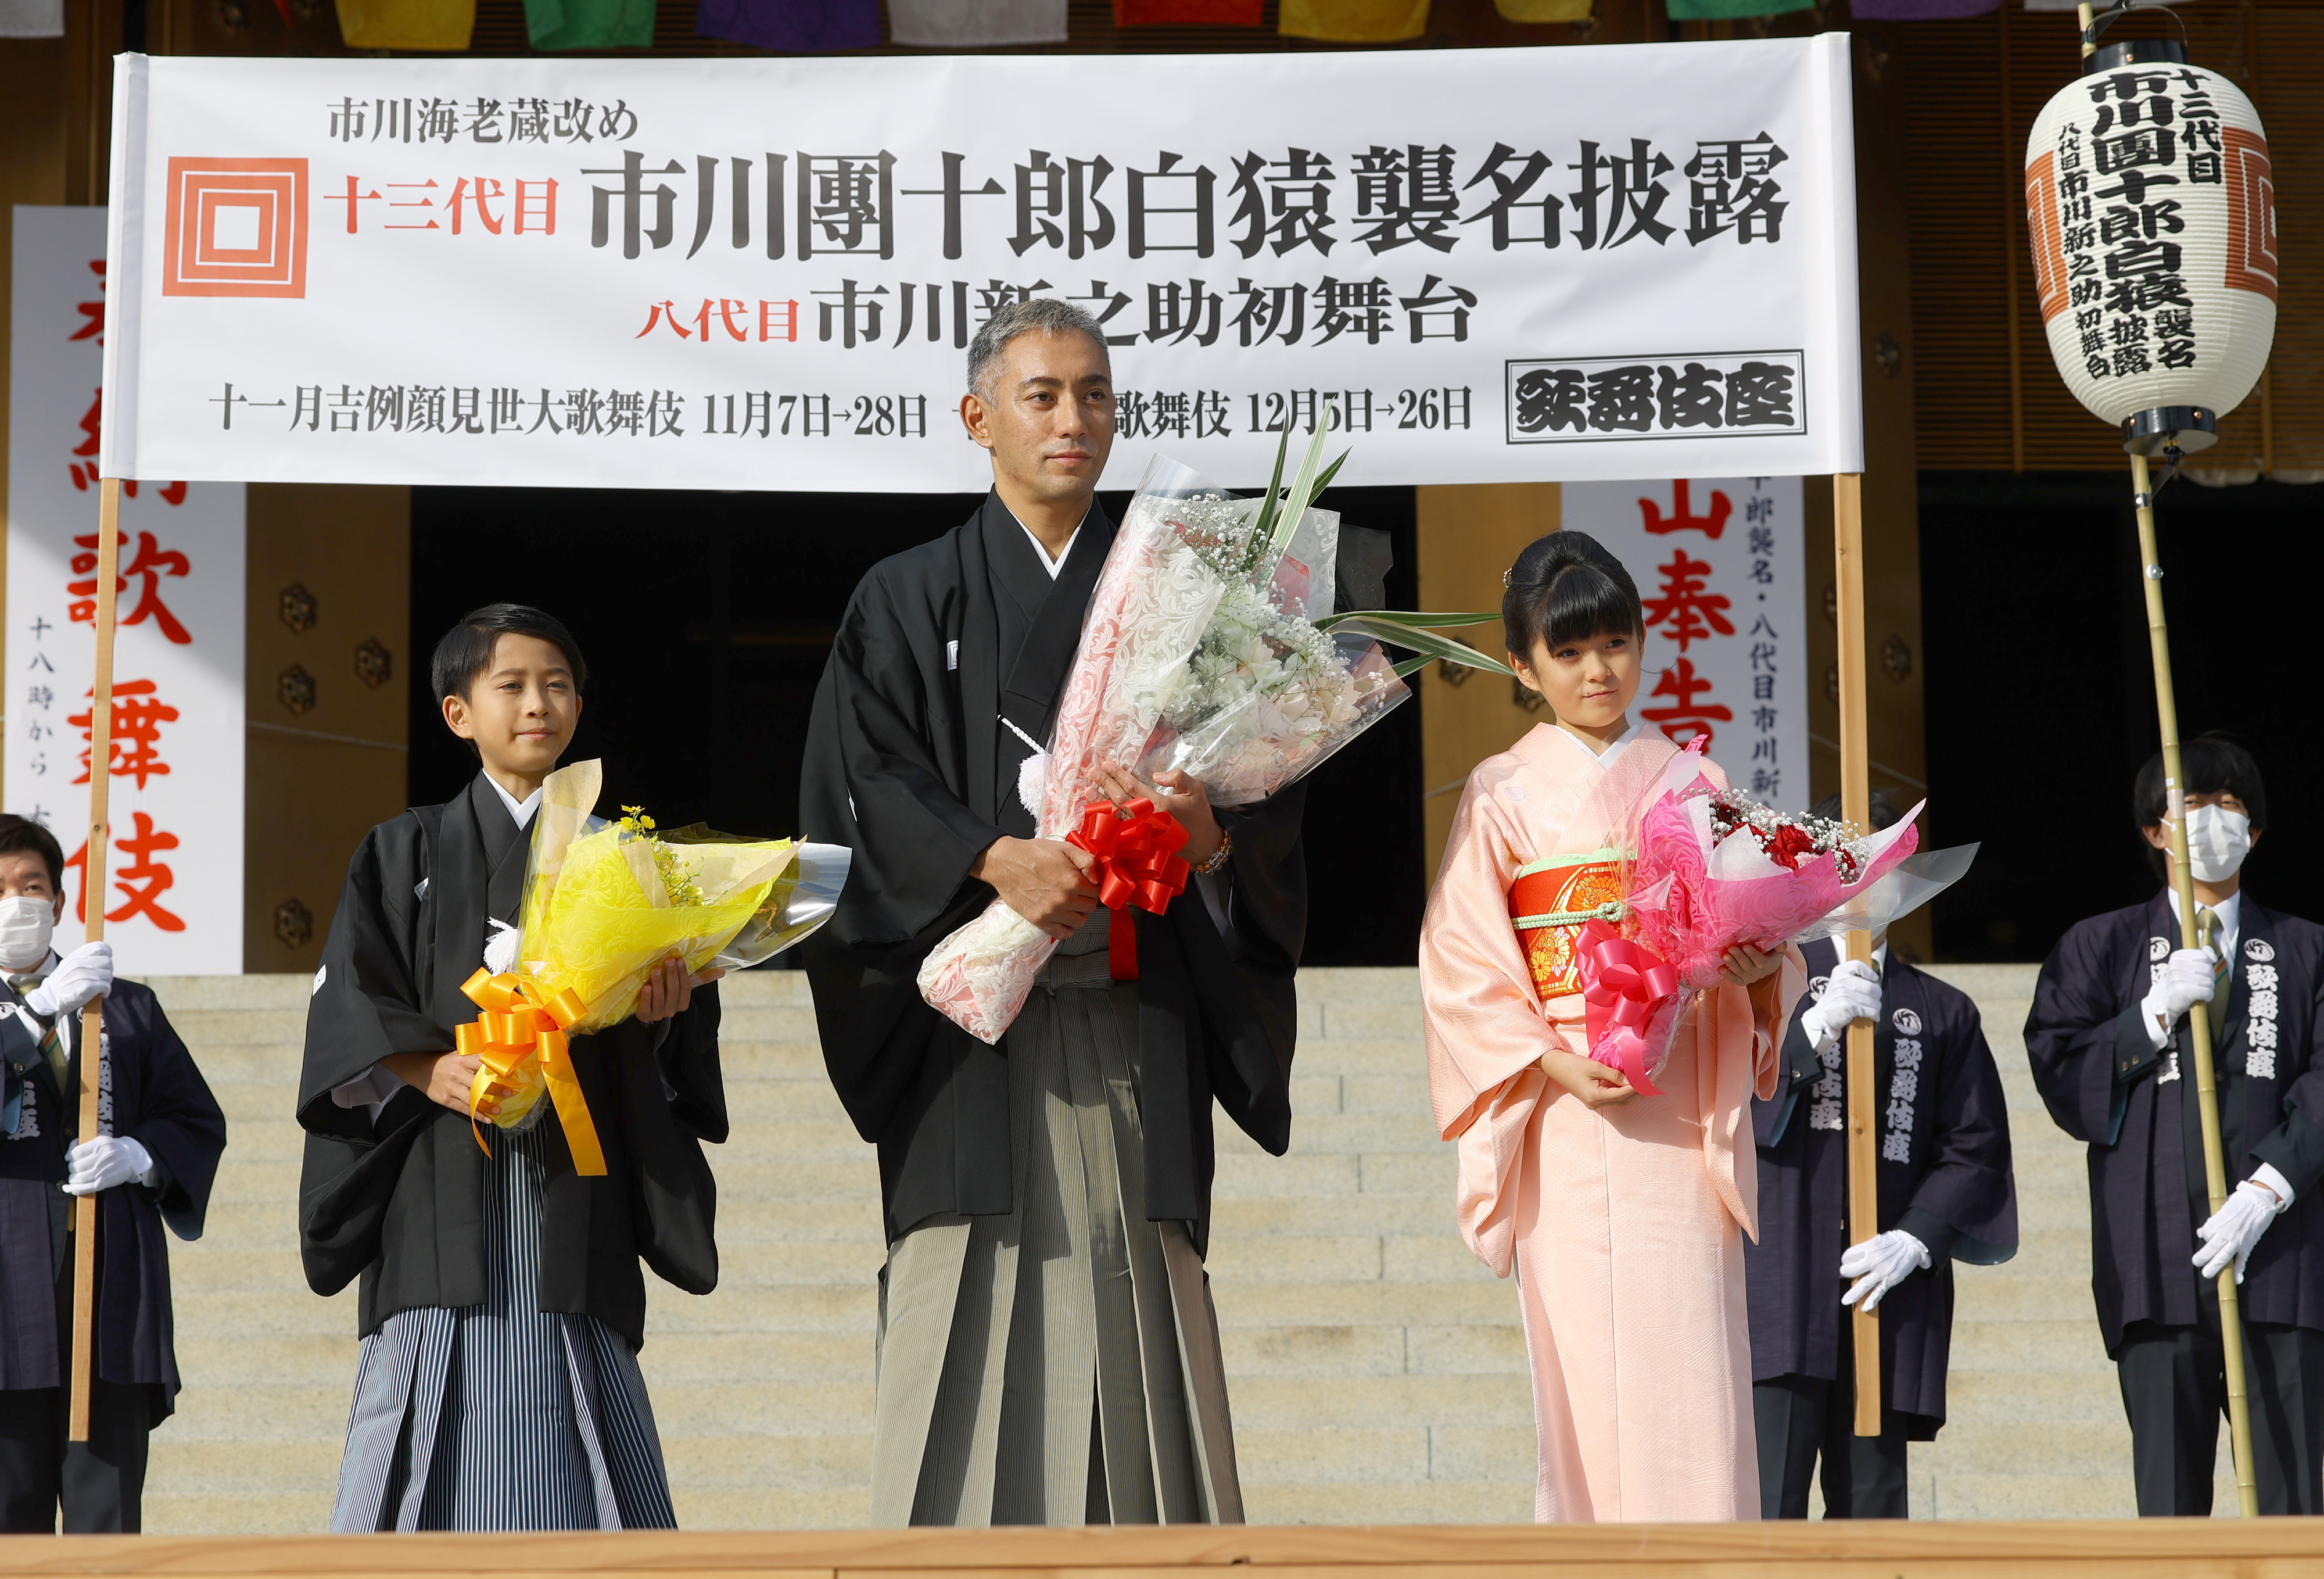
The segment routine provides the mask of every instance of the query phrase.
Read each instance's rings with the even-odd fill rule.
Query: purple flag
[[[881,42],[878,0],[699,0],[696,34],[771,50],[799,52],[846,51],[877,48]]]

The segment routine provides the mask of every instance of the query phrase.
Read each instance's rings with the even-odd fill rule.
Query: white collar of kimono
[[[2206,907],[2199,904],[2198,909],[2210,909],[2218,917],[2219,927],[2219,939],[2223,954],[2230,952],[2239,933],[2240,890],[2214,905]],[[2173,887],[2165,890],[2174,918],[2180,918],[2179,893]]]
[[[1640,736],[1644,726],[1636,723],[1601,753],[1593,751],[1589,745],[1571,732],[1554,724],[1545,725],[1553,734],[1580,751],[1601,770],[1609,767],[1624,750]]]
[[[487,772],[485,777],[503,803],[520,831],[527,828],[541,800],[542,788],[537,788],[530,797],[521,802]]]
[[[1054,582],[1060,575],[1063,564],[1069,555],[1082,528],[1086,522],[1087,513],[1053,560],[1050,557],[1047,549],[1032,531],[1014,516],[1012,511],[1011,517],[1025,533],[1035,550],[1038,561]]]
[[[46,979],[61,963],[60,955],[52,948],[42,962],[29,972],[6,972],[7,979],[13,983],[34,983]]]

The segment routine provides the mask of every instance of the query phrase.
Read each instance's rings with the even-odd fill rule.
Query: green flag
[[[1674,21],[1743,19],[1784,14],[1812,7],[1815,0],[1667,0],[1667,15]]]
[[[619,48],[644,48],[651,45],[655,16],[655,0],[523,0],[531,46],[540,50]]]

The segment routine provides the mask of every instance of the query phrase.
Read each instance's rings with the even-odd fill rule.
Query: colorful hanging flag
[[[2055,12],[2072,13],[2078,10],[2079,0],[2024,0],[2024,9],[2030,12]],[[2181,0],[2142,0],[2142,4],[2177,5]]]
[[[1258,27],[1263,25],[1262,0],[1114,0],[1114,18],[1117,28],[1165,23],[1203,23],[1219,25]]]
[[[940,49],[980,48],[1066,42],[1067,36],[1067,0],[889,0],[890,41],[897,45]]]
[[[1343,42],[1397,42],[1418,37],[1426,30],[1430,0],[1282,0],[1278,21],[1279,34]]]
[[[1534,23],[1574,23],[1587,21],[1592,13],[1594,0],[1496,0],[1497,10],[1503,18],[1514,22]]]
[[[343,39],[348,48],[427,51],[465,51],[469,49],[475,12],[475,0],[337,0],[337,11]]]
[[[0,0],[0,38],[53,38],[64,36],[65,32],[62,0]]]
[[[800,52],[869,50],[881,44],[878,0],[699,0],[696,31],[698,36],[724,40],[769,50]]]
[[[612,48],[646,48],[651,44],[656,10],[655,0],[523,0],[529,36],[533,48],[547,51]]]
[[[1887,21],[1953,20],[1990,14],[1997,10],[2002,0],[1851,0],[1851,14],[1858,19]]]
[[[1712,20],[1737,20],[1780,14],[1812,8],[1816,0],[1667,0],[1667,14],[1672,21]]]

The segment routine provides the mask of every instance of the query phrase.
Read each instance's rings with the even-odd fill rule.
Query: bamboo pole
[[[2167,825],[2172,836],[2171,871],[2178,907],[2182,949],[2198,947],[2197,920],[2185,822],[2185,792],[2155,529],[2148,457],[2134,453],[2130,458],[2165,780]],[[2218,1274],[2218,1284],[2232,1446],[2240,1512],[2248,1519],[2258,1514],[2238,1293],[2232,1262]],[[2198,1001],[2187,1013],[2210,1213],[2217,1214],[2225,1204],[2227,1187],[2208,1003]]]
[[[109,842],[110,728],[117,601],[120,482],[107,476],[100,480],[96,602],[96,659],[91,715],[90,804],[82,897],[86,916],[86,940],[103,939]],[[94,1193],[78,1197],[73,1207],[74,1283],[69,1441],[88,1441],[95,1338],[96,1253],[98,1196]],[[79,1140],[86,1146],[98,1136],[103,1056],[102,995],[91,999],[84,1009],[80,1048]]]
[[[1840,706],[1839,734],[1843,816],[1860,828],[1870,828],[1866,643],[1864,611],[1861,475],[1845,474],[1832,476],[1839,650]],[[1878,1234],[1876,1078],[1873,1022],[1858,1019],[1848,1029],[1846,1052],[1849,1243],[1861,1243]],[[1859,1304],[1853,1308],[1851,1323],[1855,1382],[1854,1431],[1858,1436],[1877,1436],[1881,1431],[1882,1382],[1877,1314]],[[1847,935],[1847,958],[1869,963],[1873,950],[1869,932],[1855,931]]]

